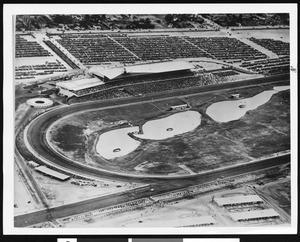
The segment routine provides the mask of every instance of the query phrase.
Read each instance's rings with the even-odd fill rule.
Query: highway
[[[151,185],[147,190],[141,191],[136,194],[131,191],[113,194],[106,196],[57,207],[53,207],[43,210],[21,215],[15,217],[15,227],[22,227],[75,214],[105,207],[132,200],[183,188],[193,185],[209,182],[221,177],[229,177],[280,165],[290,162],[290,154],[278,157],[262,160],[258,162],[244,164],[242,165],[215,170],[201,174],[191,175],[187,177],[148,177],[142,176],[136,177],[126,174],[118,174],[107,171],[81,165],[65,158],[52,150],[47,143],[45,137],[45,132],[51,123],[59,118],[77,112],[90,109],[111,108],[118,106],[129,105],[136,103],[147,102],[151,102],[151,100],[163,99],[188,95],[204,92],[210,92],[225,89],[239,88],[245,86],[260,85],[277,82],[289,82],[288,76],[279,76],[270,78],[262,78],[251,80],[207,86],[190,89],[181,90],[145,96],[133,99],[133,98],[76,104],[51,110],[33,120],[27,128],[27,139],[30,146],[37,154],[58,167],[62,167],[88,177],[99,177],[109,179],[142,182]],[[154,192],[149,190],[154,187]]]
[[[193,177],[185,178],[173,178],[171,183],[164,180],[158,179],[151,179],[150,185],[146,189],[136,188],[140,191],[135,194],[132,190],[108,195],[66,205],[51,208],[31,213],[21,215],[14,217],[15,227],[22,227],[34,224],[44,222],[50,219],[56,219],[72,215],[106,207],[130,201],[163,193],[179,189],[186,188],[193,185],[206,183],[208,182],[215,181],[219,178],[225,179],[231,177],[268,168],[290,163],[290,153],[282,156],[267,159],[252,163],[249,163],[216,171],[211,171],[205,174],[201,174]],[[150,190],[154,189],[154,191]]]

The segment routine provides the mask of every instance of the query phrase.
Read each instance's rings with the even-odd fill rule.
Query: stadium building
[[[77,96],[75,93],[82,90],[91,88],[99,86],[104,84],[105,83],[98,78],[96,77],[93,78],[88,78],[73,80],[69,81],[65,81],[57,83],[56,84],[56,85],[59,89],[59,93],[64,96],[70,97],[71,96]]]
[[[172,61],[168,62],[164,62],[147,64],[136,65],[132,66],[128,66],[117,68],[99,70],[93,67],[90,71],[97,76],[105,82],[111,82],[123,80],[130,77],[145,76],[161,74],[166,73],[173,73],[190,71],[194,66],[188,62],[182,61]]]
[[[92,93],[93,91],[92,89],[104,84],[109,83],[120,82],[132,77],[140,77],[153,76],[163,74],[172,74],[176,73],[189,72],[194,66],[187,62],[183,61],[169,61],[171,62],[166,62],[146,64],[138,65],[107,69],[98,70],[97,68],[91,68],[89,72],[90,75],[95,76],[92,78],[88,78],[66,81],[56,83],[56,86],[59,90],[59,94],[68,97],[86,95]],[[83,91],[90,89],[89,91],[85,92]]]

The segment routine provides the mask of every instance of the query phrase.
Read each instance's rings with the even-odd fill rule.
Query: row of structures
[[[239,212],[229,213],[230,218],[234,221],[239,222],[256,220],[267,219],[273,219],[280,218],[280,215],[273,209],[261,209],[259,210],[255,210]],[[217,205],[221,207],[242,206],[262,204],[264,203],[263,199],[259,197],[261,196],[255,195],[242,195],[240,196],[221,197],[215,198],[213,200]]]

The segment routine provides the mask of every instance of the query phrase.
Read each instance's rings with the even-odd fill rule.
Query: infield
[[[250,98],[264,91],[273,90],[273,85],[264,85],[227,91],[219,91],[189,96],[185,98],[193,110],[201,114],[201,124],[192,131],[162,140],[156,140],[138,139],[140,145],[127,155],[110,159],[99,155],[96,148],[99,138],[108,131],[137,126],[142,127],[148,120],[157,120],[174,115],[165,109],[167,101],[157,101],[101,110],[93,110],[75,114],[64,119],[59,120],[52,128],[51,142],[55,145],[55,149],[62,154],[79,162],[111,171],[134,174],[180,175],[189,174],[188,170],[197,173],[226,166],[243,163],[278,152],[290,149],[290,129],[289,90],[283,91],[274,94],[268,102],[247,113],[239,120],[223,123],[217,123],[205,114],[207,107],[216,102],[228,100],[231,94],[239,92],[242,98]],[[112,152],[116,155],[123,151],[113,152],[117,147],[112,147]],[[69,139],[72,134],[72,140]]]

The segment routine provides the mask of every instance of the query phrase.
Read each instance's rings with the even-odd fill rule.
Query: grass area
[[[186,173],[178,165],[183,164],[194,172],[199,172],[249,161],[270,154],[290,149],[290,91],[283,91],[275,94],[269,102],[249,112],[239,120],[226,123],[217,123],[211,120],[205,113],[207,107],[212,103],[229,99],[230,94],[239,93],[244,98],[251,97],[265,90],[273,89],[270,85],[255,87],[201,94],[184,98],[192,107],[192,110],[199,111],[202,115],[201,125],[193,131],[161,141],[141,140],[141,145],[134,151],[123,157],[110,160],[105,160],[96,153],[95,148],[99,135],[109,130],[131,125],[142,125],[145,121],[163,117],[174,113],[165,111],[166,103],[171,103],[176,100],[161,102],[147,103],[97,111],[93,111],[75,115],[66,119],[58,125],[56,135],[52,138],[59,148],[75,154],[75,156],[84,157],[85,151],[99,167],[110,170],[135,173],[159,174]],[[86,141],[83,132],[86,128],[93,130]],[[143,169],[134,169],[141,166]]]
[[[70,151],[74,152],[75,158],[77,157],[80,158],[84,158],[85,156],[86,149],[84,140],[85,138],[81,127],[75,126],[76,125],[65,124],[57,129],[52,135],[52,137],[53,141],[58,143],[59,148],[63,150],[63,151],[70,152]]]

